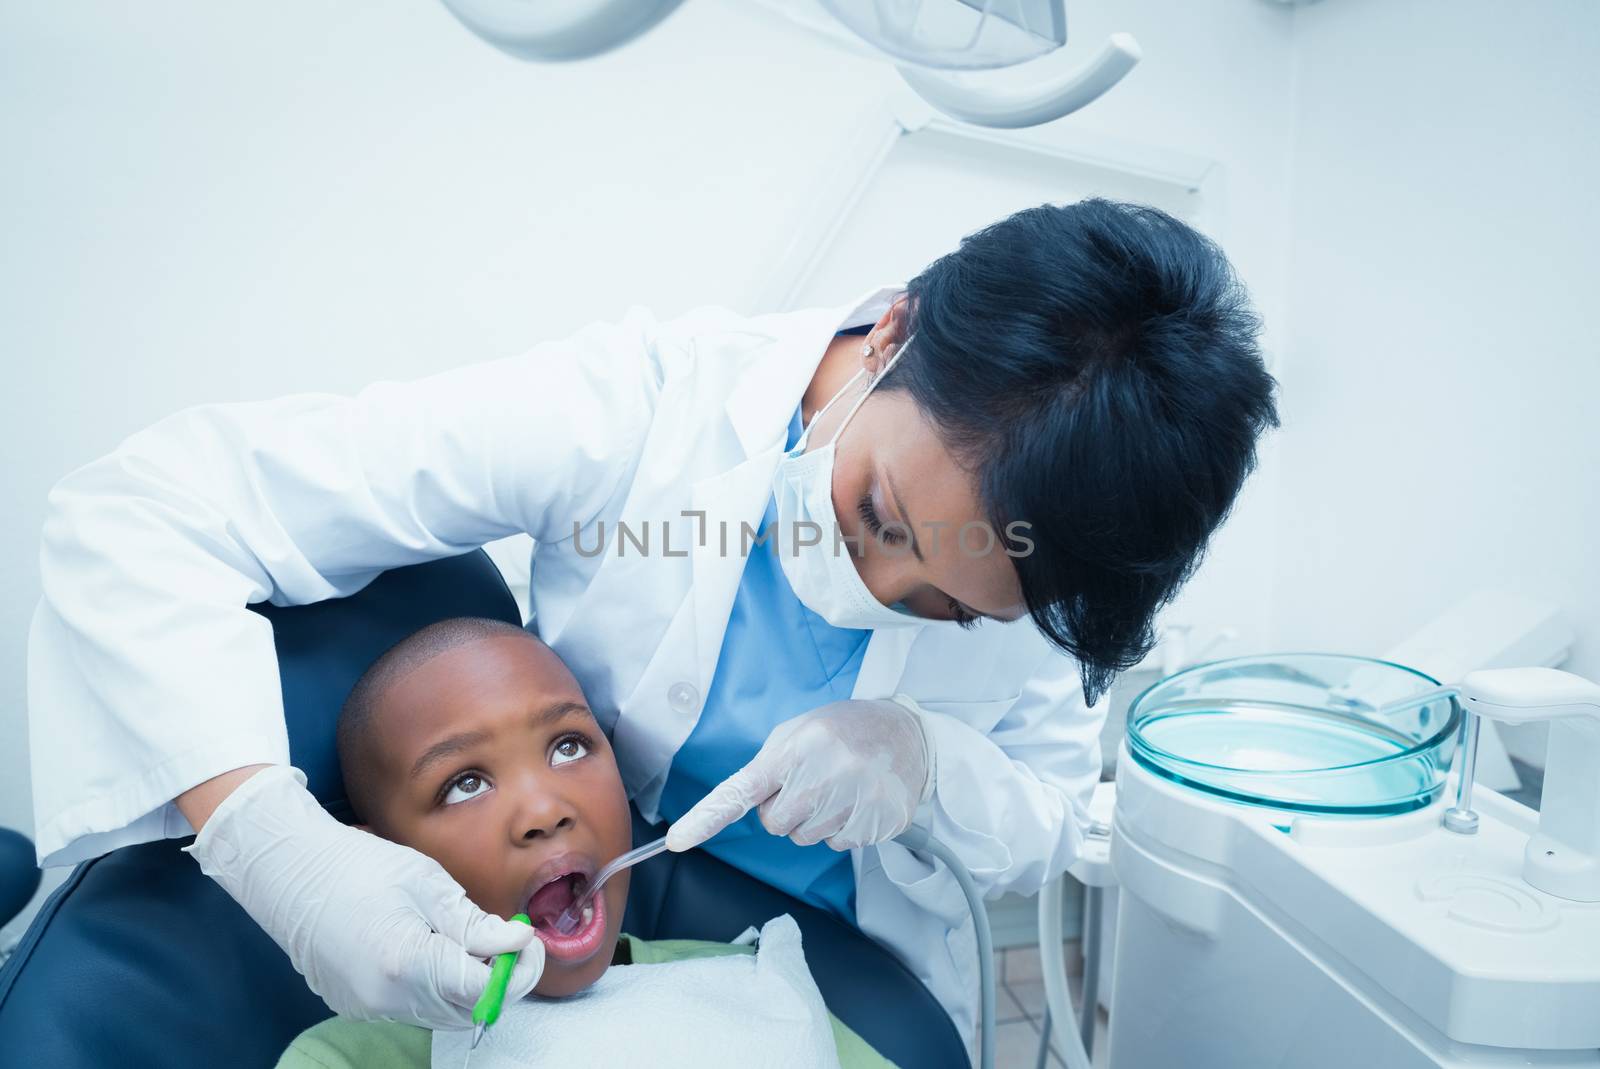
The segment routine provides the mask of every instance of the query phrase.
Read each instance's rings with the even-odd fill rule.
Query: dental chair
[[[35,864],[35,852],[32,842],[25,836],[8,828],[0,828],[0,928],[10,923],[31,901],[41,881],[42,874]]]
[[[185,838],[130,846],[81,864],[49,898],[0,972],[0,1064],[73,1069],[164,1067],[271,1067],[297,1033],[331,1015],[277,946],[187,855]],[[659,856],[636,869],[624,930],[645,939],[696,938],[727,941],[785,911],[798,920],[812,973],[832,1012],[903,1069],[967,1066],[966,1050],[954,1025],[922,984],[895,958],[860,932],[702,853]],[[273,623],[293,763],[305,772],[312,794],[339,819],[350,820],[335,749],[335,723],[344,699],[365,668],[396,641],[431,622],[454,616],[482,616],[520,622],[515,602],[486,553],[475,553],[390,571],[353,596],[300,607],[254,606]]]

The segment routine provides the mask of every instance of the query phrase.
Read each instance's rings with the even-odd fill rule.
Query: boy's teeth
[[[581,913],[581,921],[585,926],[592,922],[594,915],[594,908],[593,904],[585,905]]]

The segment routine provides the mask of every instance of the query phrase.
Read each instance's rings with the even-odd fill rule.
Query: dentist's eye
[[[493,789],[486,778],[476,773],[466,773],[457,777],[449,783],[441,801],[445,805],[456,804],[482,795]]]
[[[884,524],[873,502],[870,491],[863,494],[858,502],[857,511],[869,533],[887,545],[902,545],[908,537],[901,524],[889,525]]]
[[[552,749],[550,760],[551,767],[555,767],[587,756],[590,750],[586,739],[578,735],[568,735],[559,740]]]
[[[952,621],[962,628],[970,630],[980,622],[981,618],[969,612],[958,602],[953,598],[947,598],[947,605],[950,612]]]

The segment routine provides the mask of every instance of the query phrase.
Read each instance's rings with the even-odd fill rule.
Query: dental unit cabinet
[[[1172,1064],[1199,1069],[1278,1066],[1312,1069],[1600,1065],[1600,687],[1566,673],[1541,668],[1474,672],[1447,695],[1390,722],[1384,705],[1433,682],[1412,669],[1360,658],[1299,655],[1218,662],[1181,673],[1146,691],[1134,704],[1119,765],[1110,857],[1122,895],[1115,944],[1108,1058],[1115,1069]],[[1466,835],[1446,828],[1442,816],[1458,795],[1442,756],[1471,710],[1505,722],[1552,721],[1551,752],[1541,813],[1479,785],[1472,799],[1476,830]],[[1351,739],[1370,728],[1369,753]]]

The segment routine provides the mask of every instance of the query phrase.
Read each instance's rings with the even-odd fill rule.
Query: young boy
[[[633,846],[627,799],[609,742],[599,728],[576,681],[554,652],[527,631],[500,621],[462,618],[435,623],[397,644],[368,669],[347,699],[338,726],[338,749],[349,800],[366,830],[435,858],[482,910],[508,918],[521,911],[532,917],[547,956],[535,995],[568,996],[591,986],[611,964],[647,964],[752,951],[745,947],[685,941],[646,942],[619,934],[629,884],[627,871],[610,878],[571,934],[558,933],[552,924],[600,867]],[[403,1023],[352,1021],[335,1017],[298,1036],[279,1062],[280,1069],[356,1069],[367,1066],[428,1067],[432,1033]],[[893,1069],[854,1033],[834,1018],[833,1036],[843,1069]]]

